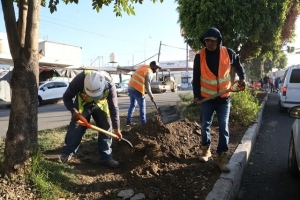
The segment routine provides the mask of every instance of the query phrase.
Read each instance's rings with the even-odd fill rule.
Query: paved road
[[[278,100],[277,94],[271,93],[267,102],[263,115],[263,120],[261,128],[247,168],[244,174],[237,200],[244,200],[300,200],[300,179],[295,179],[288,174],[287,164],[289,143],[291,131],[291,126],[294,120],[295,119],[289,118],[287,113],[280,113],[277,106]]]
[[[38,108],[38,130],[51,129],[57,127],[63,126],[68,124],[70,119],[70,113],[66,109],[62,103],[57,104],[50,104],[42,106]],[[193,92],[191,91],[179,91],[174,93],[173,92],[169,92],[162,94],[154,94],[155,99],[158,106],[179,101],[180,101],[179,94],[182,93]],[[8,127],[9,117],[10,113],[10,109],[0,109],[0,138],[5,137]],[[126,96],[118,98],[119,102],[120,112],[122,113],[126,113],[129,106],[129,97]],[[148,96],[146,98],[147,104],[146,102],[147,107],[153,107],[154,105],[150,100]]]

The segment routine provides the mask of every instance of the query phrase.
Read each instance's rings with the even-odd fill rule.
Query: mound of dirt
[[[219,177],[221,173],[215,161],[217,156],[216,151],[218,140],[217,124],[213,124],[211,128],[212,147],[212,159],[205,163],[199,162],[201,134],[199,125],[186,119],[168,124],[163,124],[155,109],[147,111],[148,122],[145,124],[130,128],[126,131],[122,132],[124,138],[131,142],[133,146],[132,149],[127,142],[114,140],[112,146],[114,159],[120,161],[120,167],[115,169],[111,169],[100,164],[97,146],[97,137],[89,138],[84,138],[78,151],[68,164],[74,166],[79,181],[76,186],[76,192],[70,191],[70,197],[65,199],[93,199],[106,200],[110,199],[117,200],[123,199],[118,196],[118,192],[123,191],[132,190],[135,194],[139,194],[146,197],[144,199],[182,200],[199,199],[204,199],[211,190],[214,184]],[[35,190],[24,183],[18,182],[10,182],[0,177],[0,195],[9,199],[15,199],[19,197],[23,197],[23,199],[38,199]],[[229,147],[229,157],[233,153],[245,131],[245,127],[231,126],[230,129],[231,135]],[[45,159],[55,162],[57,162],[61,149],[49,152],[44,152]],[[135,113],[134,120],[138,123],[139,115]]]
[[[164,125],[159,116],[156,115],[145,124],[133,128],[127,132],[123,132],[123,137],[130,141],[134,147],[130,148],[126,147],[120,152],[120,145],[114,142],[113,148],[115,149],[114,154],[126,169],[130,170],[132,175],[133,173],[137,177],[152,177],[174,170],[174,167],[180,163],[185,163],[192,158],[196,158],[199,152],[200,132],[200,128],[197,123],[193,123],[187,120]],[[169,169],[166,165],[170,164],[172,162],[174,166]],[[135,163],[136,168],[132,168],[131,162]]]
[[[78,192],[76,196],[87,199],[120,199],[116,196],[121,190],[133,189],[135,194],[141,193],[145,194],[146,199],[164,199],[177,200],[204,199],[211,189],[221,173],[215,161],[217,156],[216,151],[218,140],[218,135],[215,123],[211,128],[213,157],[208,163],[203,163],[199,162],[201,134],[200,127],[196,122],[192,122],[188,120],[174,122],[166,125],[162,123],[160,116],[154,115],[145,124],[134,127],[127,131],[123,131],[123,137],[132,143],[133,149],[125,141],[117,142],[115,140],[112,146],[114,158],[120,162],[120,167],[113,170],[102,167],[97,163],[98,159],[96,158],[97,146],[86,145],[82,145],[75,158],[73,158],[70,164],[74,164],[80,172],[81,181],[93,183],[89,185],[85,185],[84,189],[78,187]],[[233,136],[229,145],[229,156],[233,153],[241,138],[245,129],[236,127],[230,131]]]

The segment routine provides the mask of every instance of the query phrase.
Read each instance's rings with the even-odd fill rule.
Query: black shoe
[[[103,164],[111,168],[115,168],[119,167],[120,163],[119,165],[119,162],[114,160],[115,159],[111,159],[105,162],[103,162]]]
[[[69,162],[68,161],[73,157],[71,156],[66,154],[62,154],[59,159],[61,163],[65,164]]]

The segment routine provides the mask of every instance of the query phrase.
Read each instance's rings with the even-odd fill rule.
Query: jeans
[[[72,156],[76,153],[80,145],[82,138],[86,131],[87,127],[82,126],[76,123],[75,121],[71,120],[66,135],[65,140],[65,144],[63,148],[62,153]],[[84,106],[84,110],[82,114],[87,120],[89,123],[92,116],[97,126],[101,128],[110,132],[112,131],[111,119],[109,118],[105,112],[100,109],[97,105],[93,103],[89,103]],[[103,133],[98,132],[98,150],[100,158],[100,162],[105,162],[112,159],[112,151],[111,147],[112,141],[112,137],[108,136]]]
[[[202,141],[202,146],[207,146],[208,148],[211,144],[211,140],[210,129],[213,119],[214,115],[214,111],[216,112],[218,121],[219,129],[219,140],[217,149],[217,153],[220,155],[223,152],[228,152],[229,132],[228,123],[229,119],[230,109],[230,103],[220,103],[213,101],[215,100],[210,100],[201,104],[200,113],[201,117]]]
[[[145,96],[140,92],[134,89],[128,89],[128,91],[130,99],[130,105],[128,110],[127,121],[127,122],[131,122],[132,120],[133,115],[137,102],[139,106],[140,120],[141,123],[146,123],[146,105]]]

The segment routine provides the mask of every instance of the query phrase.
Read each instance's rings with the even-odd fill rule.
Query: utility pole
[[[186,38],[185,42],[186,40],[186,72],[188,72],[188,58],[189,60],[188,55],[188,39]]]
[[[132,66],[134,66],[134,55],[132,55]]]
[[[160,59],[160,55],[162,42],[160,41],[159,49],[158,56],[158,61],[157,59],[158,63]]]
[[[160,40],[159,50],[158,54],[158,58],[157,62],[159,62],[160,58],[160,55],[162,42]],[[158,73],[156,70],[156,82],[158,79]]]

